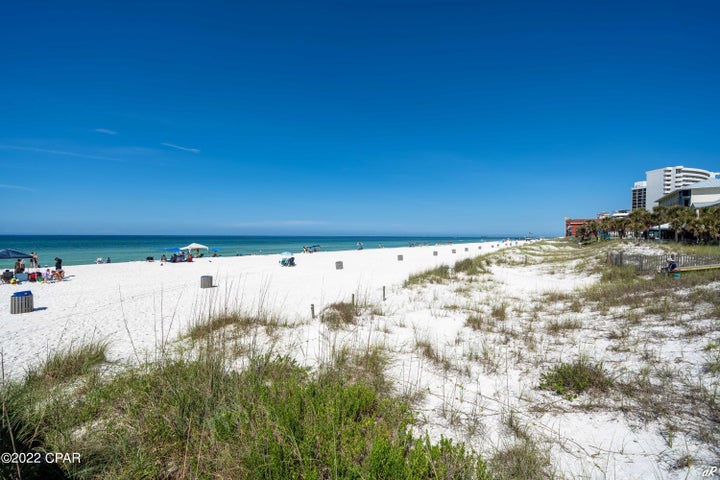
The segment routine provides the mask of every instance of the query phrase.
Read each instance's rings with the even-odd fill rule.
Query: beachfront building
[[[658,199],[658,205],[670,207],[678,205],[686,207],[691,207],[695,209],[720,205],[720,179],[712,178],[707,180],[693,184],[688,188],[678,189]]]
[[[582,225],[592,220],[598,220],[596,219],[571,219],[566,217],[565,222],[565,236],[570,237],[575,236],[578,228]]]
[[[685,166],[673,166],[652,170],[646,172],[646,177],[644,188],[641,184],[644,182],[636,182],[633,188],[633,194],[632,209],[643,208],[647,210],[652,211],[657,204],[658,200],[674,191],[683,189],[697,183],[710,179],[714,179],[717,173],[702,169],[683,167]]]
[[[634,184],[632,192],[632,197],[631,210],[644,209],[646,205],[646,195],[647,181],[639,181]]]

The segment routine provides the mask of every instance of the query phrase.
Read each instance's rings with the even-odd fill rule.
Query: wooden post
[[[351,297],[351,303],[354,307],[355,303],[355,294],[353,293]]]
[[[315,319],[315,305],[313,304],[311,304],[311,315],[312,319]]]
[[[384,286],[382,287],[383,295],[383,301],[387,300],[386,299],[386,287]]]

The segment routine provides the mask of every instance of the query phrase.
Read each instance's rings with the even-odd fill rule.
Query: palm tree
[[[663,224],[668,222],[668,206],[659,206],[654,208],[654,209],[651,213],[651,217],[653,220],[654,224],[659,225]]]
[[[581,240],[579,241],[582,241],[586,239],[587,235],[587,228],[585,224],[582,224],[577,227],[575,231],[575,236]]]
[[[695,216],[690,208],[677,205],[668,208],[667,213],[668,217],[667,220],[675,234],[675,241],[678,242],[681,232],[684,237],[688,230],[689,223],[695,218]]]
[[[613,231],[612,226],[611,218],[609,217],[605,217],[600,220],[599,225],[600,230],[604,231],[607,234],[611,234],[609,233]]]
[[[631,212],[628,218],[629,222],[629,227],[633,232],[635,238],[638,239],[638,232],[642,232],[642,237],[647,239],[648,231],[653,225],[652,215],[646,209],[636,209]]]
[[[610,219],[610,223],[612,230],[617,232],[618,236],[622,239],[626,236],[626,232],[629,227],[629,222],[628,218],[624,217],[615,217]]]
[[[597,221],[593,220],[590,220],[584,224],[586,228],[588,235],[592,235],[597,239],[598,235],[599,225]]]
[[[705,228],[705,242],[708,243],[714,242],[720,239],[720,207],[713,207],[701,209],[699,217]]]

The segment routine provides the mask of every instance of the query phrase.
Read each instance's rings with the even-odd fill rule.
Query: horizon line
[[[113,236],[184,237],[397,237],[401,238],[424,237],[451,238],[465,237],[482,238],[525,237],[531,236],[538,237],[547,237],[552,235],[532,233],[532,235],[515,233],[493,234],[428,234],[424,233],[408,234],[365,234],[361,233],[353,234],[330,234],[326,233],[320,234],[191,234],[193,233],[184,234],[172,233],[159,234],[145,233],[141,234],[129,233],[125,234],[111,233],[69,233],[57,234],[15,233],[0,233],[0,236],[30,236],[43,237],[66,236]]]

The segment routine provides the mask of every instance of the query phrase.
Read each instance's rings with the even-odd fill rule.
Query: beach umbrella
[[[196,243],[192,243],[187,246],[183,247],[180,247],[181,250],[198,250],[202,249],[209,250],[209,247]]]
[[[29,258],[33,258],[33,256],[29,254],[25,253],[12,249],[0,249],[0,259],[12,259]]]

